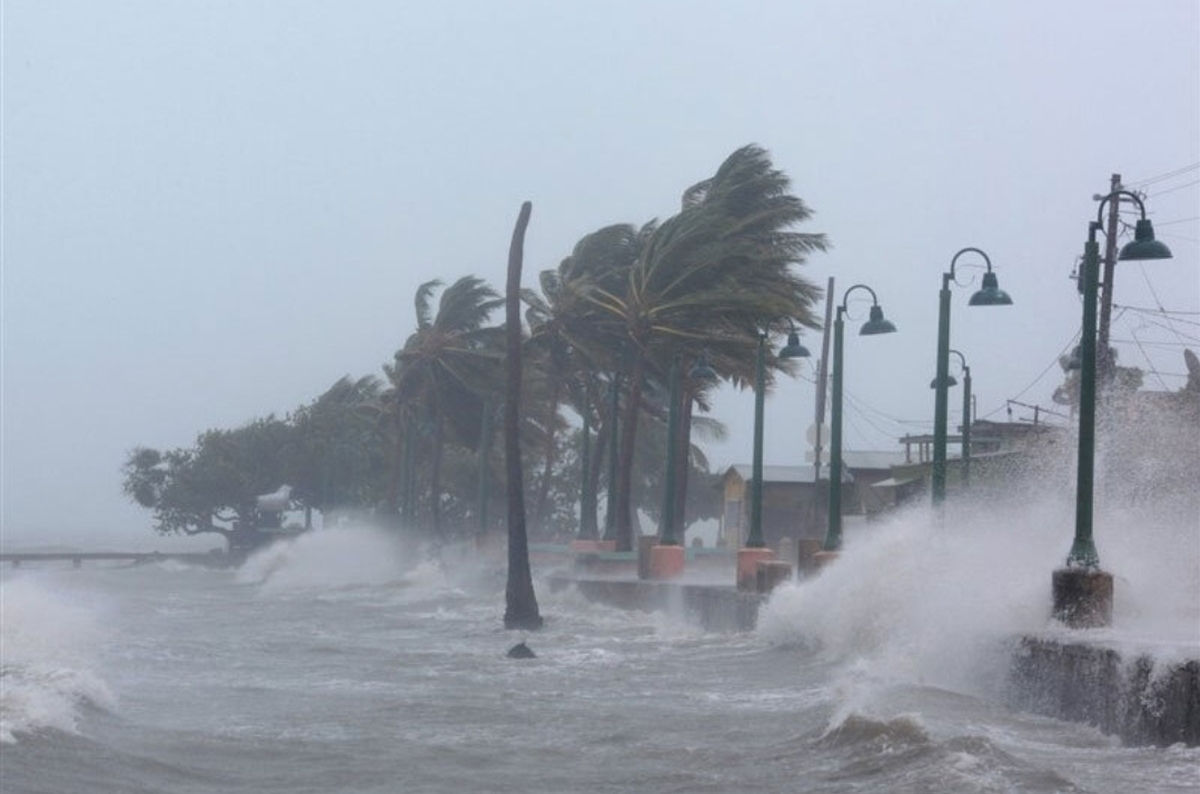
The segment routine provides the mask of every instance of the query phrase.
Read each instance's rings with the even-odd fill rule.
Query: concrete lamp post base
[[[1055,618],[1071,628],[1098,628],[1110,626],[1112,621],[1113,589],[1113,578],[1111,574],[1099,570],[1083,568],[1061,568],[1052,573],[1053,613]]]
[[[650,562],[649,579],[667,579],[677,577],[683,573],[685,565],[685,548],[680,545],[655,545],[650,548]]]
[[[756,590],[762,594],[770,594],[778,585],[791,580],[793,571],[792,563],[782,560],[758,561],[756,568]]]
[[[817,573],[838,559],[840,552],[836,551],[819,551],[812,556],[812,565]]]
[[[738,550],[737,561],[736,581],[738,590],[757,591],[757,577],[758,563],[772,560],[775,556],[770,548],[747,547]]]

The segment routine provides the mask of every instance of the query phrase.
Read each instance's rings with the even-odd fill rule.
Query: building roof
[[[893,465],[899,465],[905,462],[904,452],[880,451],[847,451],[843,453],[843,466],[850,471],[888,470]],[[815,467],[812,463],[801,466],[787,465],[763,465],[763,481],[769,483],[784,483],[811,484],[815,482]],[[729,467],[722,479],[732,470],[744,481],[750,481],[753,475],[752,466],[748,464],[736,464]],[[822,481],[827,481],[828,463],[822,466]],[[852,475],[842,478],[844,482],[853,480]]]

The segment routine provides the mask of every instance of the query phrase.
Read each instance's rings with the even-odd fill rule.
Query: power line
[[[1200,184],[1200,179],[1199,179],[1171,187],[1148,195],[1147,198],[1152,198],[1168,194],[1191,186]]]
[[[1160,227],[1182,223],[1192,222],[1200,220],[1200,216],[1193,216],[1195,217],[1184,218],[1162,222],[1155,222],[1156,227]]]
[[[1150,347],[1166,349],[1185,348],[1193,346],[1193,343],[1182,341],[1142,341],[1135,338],[1123,338],[1117,339],[1115,338],[1110,340],[1117,343],[1143,345]]]
[[[1060,358],[1068,352],[1075,344],[1081,335],[1081,330],[1075,332],[1071,338],[1062,349],[1041,372],[1037,375],[1035,379],[1011,399],[1016,400],[1023,396],[1037,384],[1054,366],[1059,365]],[[998,408],[986,415],[989,416],[1002,409]]]
[[[1145,179],[1127,183],[1128,188],[1139,187],[1145,187],[1151,184],[1182,175],[1190,171],[1200,169],[1200,161],[1174,170]]]
[[[1168,310],[1161,307],[1155,308],[1137,307],[1113,303],[1115,307],[1130,311],[1153,313],[1167,315],[1189,315],[1191,316],[1200,315],[1200,311]]]

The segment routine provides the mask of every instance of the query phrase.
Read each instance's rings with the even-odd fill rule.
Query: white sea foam
[[[816,646],[835,660],[866,663],[877,686],[903,681],[987,694],[1006,677],[1009,643],[1022,634],[1053,629],[1050,617],[1052,571],[1063,564],[1074,531],[1072,504],[1062,497],[1029,500],[1002,508],[950,503],[942,521],[927,507],[916,508],[850,536],[840,557],[814,578],[777,589],[759,617],[759,633],[775,644]],[[1096,523],[1096,541],[1106,566],[1117,578],[1113,628],[1088,635],[1101,641],[1133,643],[1153,654],[1175,659],[1182,645],[1193,658],[1200,643],[1200,624],[1195,614],[1200,579],[1193,527],[1160,517],[1133,522],[1128,513],[1109,510]]]
[[[339,527],[309,532],[293,539],[278,542],[253,554],[238,570],[238,579],[243,583],[260,584],[266,592],[309,589],[328,589],[367,585],[381,585],[400,580],[413,565],[405,557],[406,547],[396,536],[377,529],[357,527]]]
[[[115,708],[115,697],[104,682],[91,669],[91,661],[101,636],[99,613],[95,607],[85,607],[53,588],[51,582],[33,575],[16,575],[0,583],[0,743],[13,743],[19,734],[48,729],[76,733],[81,706],[86,703],[108,709]]]

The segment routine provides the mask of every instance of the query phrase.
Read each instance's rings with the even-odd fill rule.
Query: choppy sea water
[[[679,616],[613,610],[536,583],[546,629],[530,634],[502,630],[503,571],[462,562],[452,568],[411,558],[387,537],[357,529],[315,534],[266,551],[235,572],[180,566],[31,566],[1,572],[0,792],[27,792],[854,792],[1160,792],[1200,790],[1200,749],[1128,748],[1090,728],[1011,711],[997,698],[1005,664],[1005,636],[1023,619],[1021,586],[1007,607],[974,604],[957,583],[929,577],[921,570],[944,549],[898,566],[885,538],[844,559],[843,572],[778,591],[752,634],[705,634]],[[505,658],[506,649],[524,638],[539,656],[522,662]],[[964,609],[1006,631],[969,632]],[[947,598],[955,602],[948,612],[933,609]]]

